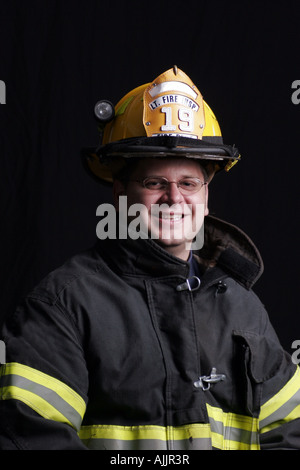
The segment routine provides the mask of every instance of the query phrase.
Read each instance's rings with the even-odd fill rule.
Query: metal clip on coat
[[[194,386],[197,388],[201,388],[204,391],[210,390],[211,384],[217,383],[226,379],[226,376],[223,374],[216,374],[216,368],[212,368],[211,373],[209,376],[201,376],[198,381],[194,382]]]
[[[199,278],[195,276],[191,276],[193,277],[187,278],[185,283],[178,285],[176,288],[177,291],[181,291],[186,290],[193,291],[197,290],[200,286],[201,282]],[[192,282],[195,280],[197,282]]]

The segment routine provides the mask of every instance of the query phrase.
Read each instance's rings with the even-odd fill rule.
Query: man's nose
[[[168,186],[163,195],[161,199],[164,202],[178,203],[183,201],[183,196],[178,187],[176,182],[169,182]]]

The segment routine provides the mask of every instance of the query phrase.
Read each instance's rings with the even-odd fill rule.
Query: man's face
[[[200,187],[198,191],[189,193],[181,191],[176,183],[188,177],[198,178],[201,182],[205,181],[200,165],[194,160],[185,158],[179,159],[166,158],[162,159],[148,158],[140,161],[130,177],[130,181],[125,185],[117,180],[114,185],[115,204],[118,208],[118,196],[127,196],[128,209],[132,204],[142,204],[144,208],[142,215],[144,217],[149,237],[153,238],[159,244],[169,253],[186,260],[188,257],[192,241],[203,225],[204,216],[208,214],[207,201],[208,193],[206,185]],[[145,188],[141,181],[151,177],[164,177],[170,182],[165,189],[158,190],[152,190]]]

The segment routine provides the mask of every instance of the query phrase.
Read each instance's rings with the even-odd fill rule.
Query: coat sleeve
[[[11,318],[6,321],[2,330],[1,339],[6,347],[6,361],[1,365],[0,386],[0,449],[54,450],[75,450],[87,449],[77,437],[86,408],[88,384],[88,374],[80,338],[75,322],[59,303],[37,298],[28,297]]]
[[[300,450],[300,371],[298,366],[294,369],[294,373],[282,386],[271,398],[264,402],[261,408],[259,420],[260,430],[260,444],[262,450]],[[292,369],[291,364],[288,368]]]
[[[264,353],[260,355],[260,363],[264,365],[265,371],[269,371],[269,374],[264,378],[262,388],[262,400],[259,418],[260,438],[260,445],[262,450],[300,450],[300,370],[298,365],[294,363],[291,356],[283,350],[276,335],[271,324],[268,322],[264,337],[267,340],[269,347],[264,349]],[[272,366],[270,370],[270,363]]]

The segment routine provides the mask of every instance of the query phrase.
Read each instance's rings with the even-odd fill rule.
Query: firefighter
[[[114,198],[116,236],[102,230],[95,246],[73,257],[49,275],[26,297],[13,316],[6,320],[1,337],[6,346],[6,363],[1,366],[0,449],[22,449],[215,450],[300,449],[299,369],[282,348],[263,305],[251,289],[264,270],[261,257],[253,242],[238,228],[208,214],[208,186],[215,174],[221,170],[228,171],[240,160],[238,148],[223,143],[218,121],[196,86],[183,71],[174,66],[149,83],[130,91],[115,107],[108,101],[97,102],[95,109],[101,134],[99,147],[84,151],[87,169],[100,181],[112,185]],[[136,204],[142,214],[134,219]],[[124,215],[124,200],[129,212]]]

